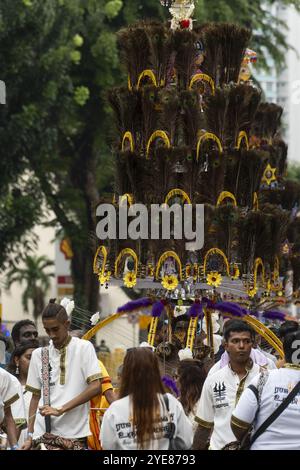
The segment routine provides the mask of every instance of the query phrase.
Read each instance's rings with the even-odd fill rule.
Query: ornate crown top
[[[172,30],[182,29],[186,29],[193,30],[193,22],[192,18],[195,8],[195,2],[192,0],[160,0],[162,5],[168,7],[170,12],[172,16],[171,25]]]

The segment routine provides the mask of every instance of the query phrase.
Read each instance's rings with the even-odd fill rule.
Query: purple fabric
[[[176,395],[177,399],[179,396],[179,391],[177,387],[176,382],[170,377],[166,375],[162,377],[162,381],[165,386],[169,389],[173,391]]]
[[[131,301],[122,306],[117,309],[117,313],[122,312],[128,312],[141,308],[145,308],[152,305],[153,301],[151,299],[147,298],[143,298],[137,300]]]
[[[160,301],[158,301],[154,303],[152,307],[152,316],[155,317],[160,317],[165,307],[165,305]]]
[[[252,348],[250,356],[254,363],[260,366],[265,366],[269,363],[266,357],[263,353],[256,349]],[[220,364],[220,369],[221,369],[227,365],[228,365],[230,360],[229,357],[228,353],[225,351],[221,357]]]

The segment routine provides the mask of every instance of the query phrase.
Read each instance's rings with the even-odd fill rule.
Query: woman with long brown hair
[[[207,367],[200,361],[192,359],[187,359],[180,362],[177,371],[177,384],[180,390],[180,401],[186,414],[192,423],[194,432],[195,432],[197,425],[194,419],[196,415],[198,402],[199,402],[204,382],[207,376]]]
[[[124,360],[119,395],[120,399],[114,402],[107,411],[104,416],[101,429],[101,440],[104,450],[119,450],[154,449],[165,450],[169,448],[170,440],[167,436],[171,421],[175,426],[174,441],[178,442],[178,448],[187,449],[192,446],[192,432],[191,425],[185,414],[181,404],[171,394],[164,394],[164,390],[160,375],[158,361],[151,349],[141,347],[128,350]]]

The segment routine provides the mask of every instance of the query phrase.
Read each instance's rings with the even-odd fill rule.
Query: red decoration
[[[181,21],[180,20],[180,25],[182,29],[186,29],[189,28],[190,24],[190,20],[189,19],[185,19]]]

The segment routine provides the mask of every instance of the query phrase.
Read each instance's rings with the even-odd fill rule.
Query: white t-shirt
[[[19,390],[19,394],[20,398],[16,401],[15,401],[11,407],[12,416],[13,416],[15,423],[17,427],[21,427],[22,429],[18,442],[20,448],[24,443],[26,439],[28,430],[29,409],[30,401],[32,396],[31,392],[25,391],[25,386],[22,386],[17,379],[14,379],[18,382]]]
[[[250,450],[300,450],[300,392],[282,413],[254,443]],[[268,418],[287,396],[292,389],[300,380],[300,370],[289,369],[287,364],[284,368],[270,371],[268,379],[263,389],[261,397],[261,404],[255,425],[254,432]],[[247,388],[242,395],[240,400],[236,408],[233,413],[233,416],[244,423],[253,423],[258,406],[257,399],[254,393],[251,389]],[[258,376],[251,383],[257,388]]]
[[[11,406],[13,403],[19,399],[19,393],[20,389],[18,380],[12,375],[6,371],[0,367],[0,425],[4,418],[4,411],[5,407]]]
[[[89,383],[102,377],[98,360],[93,345],[88,341],[69,336],[68,344],[60,350],[56,349],[51,340],[49,346],[50,378],[50,402],[52,407],[60,407],[76,397],[84,391]],[[51,433],[67,438],[71,439],[87,437],[90,433],[89,422],[89,401],[58,417],[51,416]],[[42,358],[41,360],[42,347],[33,351],[30,363],[26,389],[34,394],[43,395],[42,390]],[[34,428],[34,438],[39,437],[45,433],[45,419],[37,412]],[[40,397],[39,407],[43,405],[43,396]]]
[[[210,448],[214,450],[221,450],[226,444],[236,440],[235,436],[232,432],[230,423],[231,419],[231,414],[245,387],[247,387],[256,375],[259,374],[260,368],[257,364],[253,364],[253,366],[241,381],[238,376],[231,368],[229,364],[213,374],[208,376],[205,380],[198,408],[196,420],[199,424],[209,429],[213,428],[213,431],[210,442]]]
[[[104,415],[101,427],[100,435],[100,439],[104,450],[136,450],[137,446],[132,425],[132,409],[130,396],[127,396],[112,403]],[[147,445],[147,450],[167,450],[169,447],[169,439],[162,436],[167,430],[167,426],[170,419],[175,423],[176,427],[174,438],[179,439],[187,449],[191,448],[193,439],[192,425],[185,414],[182,406],[176,398],[170,394],[167,394],[169,401],[169,414],[167,411],[162,395],[159,396],[160,404],[160,418],[157,424],[157,431],[154,435],[154,440]]]

